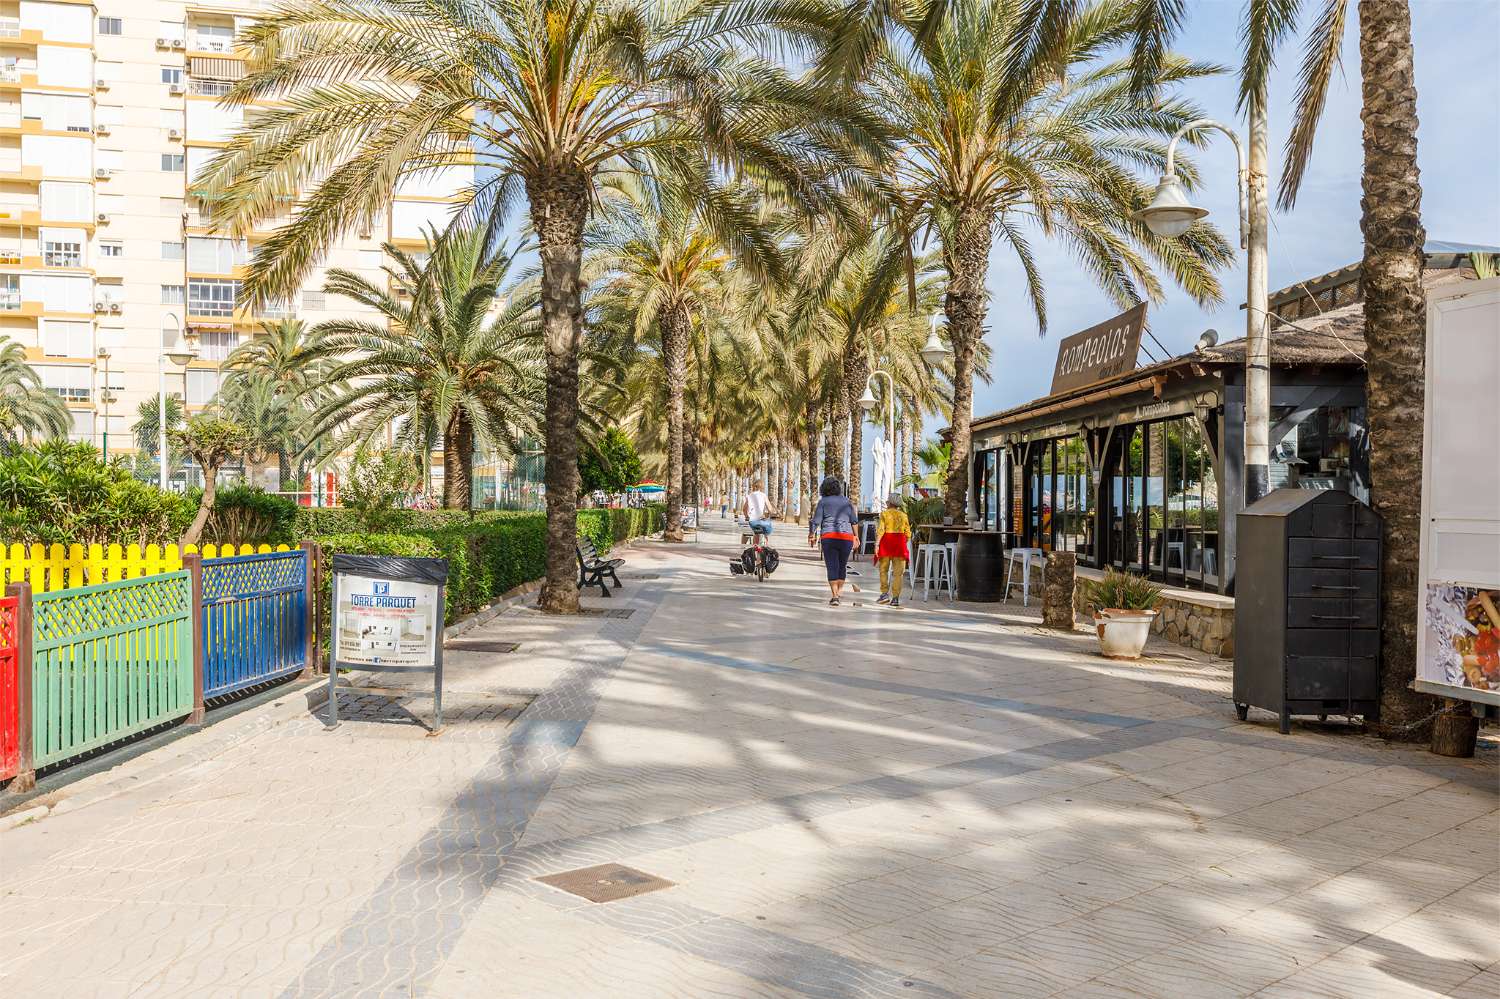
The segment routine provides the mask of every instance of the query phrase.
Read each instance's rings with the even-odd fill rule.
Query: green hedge
[[[488,511],[469,516],[457,511],[414,511],[413,524],[400,534],[373,534],[343,533],[313,536],[329,553],[335,551],[418,557],[442,557],[449,561],[445,616],[449,623],[492,602],[507,591],[545,575],[546,525],[545,514],[519,511]],[[645,534],[660,520],[658,505],[642,509],[593,509],[578,511],[579,536],[592,540],[602,555],[608,552],[615,543]]]

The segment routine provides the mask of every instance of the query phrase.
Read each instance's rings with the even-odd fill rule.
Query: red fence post
[[[305,667],[301,676],[310,679],[316,677],[319,673],[321,662],[318,628],[321,620],[318,611],[318,603],[321,597],[320,558],[320,547],[315,541],[305,540],[300,547],[305,551],[306,567],[305,578],[306,648]]]
[[[15,614],[17,679],[19,768],[9,787],[11,791],[28,791],[35,787],[33,719],[33,623],[32,590],[29,582],[8,583],[6,595],[18,598]]]
[[[192,637],[193,709],[186,722],[190,725],[202,725],[205,716],[204,695],[204,670],[206,639],[203,609],[203,583],[202,556],[197,553],[191,553],[183,556],[183,567],[190,575],[191,596],[190,627]]]

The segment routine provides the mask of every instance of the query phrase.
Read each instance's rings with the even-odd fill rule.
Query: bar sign
[[[1146,312],[1146,303],[1142,303],[1112,319],[1063,339],[1060,343],[1051,389],[1053,395],[1081,387],[1133,369],[1136,363]]]

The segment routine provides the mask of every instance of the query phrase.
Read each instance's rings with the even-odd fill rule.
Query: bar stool
[[[919,545],[918,554],[924,565],[925,571],[923,575],[923,599],[927,602],[932,586],[937,585],[940,595],[945,585],[948,589],[951,602],[953,596],[953,587],[947,545],[938,543]]]
[[[1040,563],[1044,558],[1044,551],[1039,548],[1012,548],[1006,553],[1007,567],[1004,597],[1002,602],[1008,602],[1012,586],[1012,574],[1018,564],[1022,567],[1023,606],[1029,606],[1029,592],[1030,570],[1033,559]]]

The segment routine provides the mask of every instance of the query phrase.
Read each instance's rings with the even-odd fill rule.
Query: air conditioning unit
[[[158,49],[165,49],[170,47],[171,41],[170,39],[163,37],[159,37],[155,39],[155,44]]]
[[[109,168],[101,167],[97,167],[94,172],[95,179],[107,179],[111,177],[112,172]]]
[[[103,212],[96,213],[96,222],[99,224],[109,224],[110,220],[110,214]]]
[[[109,135],[111,131],[111,126],[107,123],[97,123],[94,128],[95,134],[103,136]]]
[[[169,94],[176,96],[181,96],[186,93],[186,89],[184,85],[180,83],[176,83],[169,86]]]
[[[175,128],[171,128],[168,132],[169,139],[178,140],[182,138],[182,130]]]
[[[121,303],[112,301],[108,303],[109,312],[115,314],[121,313],[122,309]]]
[[[96,78],[96,89],[105,90],[109,89],[110,85],[109,81],[104,78]]]
[[[110,303],[105,300],[99,300],[94,303],[94,311],[100,313],[108,311]]]
[[[185,48],[185,44],[183,39],[172,39],[170,44],[171,48],[180,50]]]

